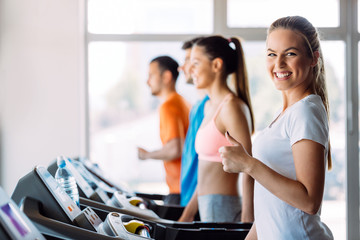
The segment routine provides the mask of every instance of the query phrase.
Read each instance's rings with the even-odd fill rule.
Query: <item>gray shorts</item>
[[[208,222],[241,222],[241,199],[239,196],[223,195],[215,194],[211,194],[207,195],[198,196],[198,200],[199,212],[201,221]]]

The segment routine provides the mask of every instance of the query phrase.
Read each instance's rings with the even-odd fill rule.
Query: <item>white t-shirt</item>
[[[253,156],[280,174],[294,180],[296,179],[296,175],[291,146],[302,139],[307,139],[319,143],[325,147],[324,156],[324,160],[326,164],[328,148],[328,125],[327,114],[321,99],[318,95],[309,95],[291,106],[285,110],[284,114],[264,130],[260,132],[253,143]],[[325,224],[320,221],[320,211],[314,215],[310,215],[284,202],[270,192],[257,182],[255,182],[254,199],[255,219],[257,235],[259,240],[266,239],[286,240],[293,239],[333,239],[332,233]]]

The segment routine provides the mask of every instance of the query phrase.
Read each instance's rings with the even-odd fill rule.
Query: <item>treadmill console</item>
[[[45,168],[41,166],[37,166],[35,169],[37,173],[54,197],[63,210],[72,222],[81,212],[80,208],[72,201],[72,200],[51,175]]]
[[[37,230],[33,224],[23,212],[21,212],[17,205],[8,197],[2,188],[0,188],[0,224],[5,230],[9,238],[7,239],[22,240],[45,240],[41,233]],[[6,238],[4,235],[1,239]]]

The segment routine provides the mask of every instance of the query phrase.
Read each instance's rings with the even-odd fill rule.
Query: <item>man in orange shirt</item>
[[[163,160],[166,174],[166,181],[169,188],[169,194],[164,201],[167,204],[180,204],[180,183],[181,157],[182,149],[189,123],[189,116],[190,106],[183,97],[178,94],[175,87],[177,78],[179,74],[178,69],[179,65],[175,60],[168,56],[161,56],[151,60],[149,68],[149,77],[147,83],[151,89],[152,95],[156,96],[162,100],[163,102],[160,107],[160,137],[163,145],[162,148],[151,152],[142,148],[138,148],[138,157],[143,160],[148,159],[156,159]]]

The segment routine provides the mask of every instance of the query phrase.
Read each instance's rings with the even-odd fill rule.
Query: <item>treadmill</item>
[[[11,198],[20,205],[25,214],[41,229],[43,234],[54,233],[58,234],[60,239],[156,239],[160,240],[197,239],[244,239],[250,228],[251,224],[229,223],[203,223],[199,222],[187,223],[176,222],[159,218],[154,215],[150,216],[141,212],[135,212],[125,209],[111,207],[98,202],[89,200],[91,204],[82,198],[80,200],[80,208],[77,207],[66,193],[62,191],[58,184],[45,167],[37,166],[29,173],[20,179]]]
[[[124,204],[129,208],[133,207],[123,200],[124,196],[133,204],[137,205],[141,208],[150,210],[155,213],[158,217],[174,221],[179,219],[183,211],[184,207],[177,205],[164,205],[163,202],[164,195],[154,194],[136,193],[125,187],[112,183],[104,177],[99,168],[92,164],[87,160],[76,160],[64,157],[67,162],[71,161],[71,165],[75,167],[77,171],[73,174],[77,178],[77,182],[79,187],[80,198],[84,198],[119,207]],[[57,161],[55,160],[48,165],[48,170],[54,177],[58,167],[57,166]],[[198,214],[195,219],[200,220]],[[112,204],[108,202],[111,197]],[[83,177],[82,178],[78,176],[79,174]],[[121,204],[117,202],[122,202]]]

